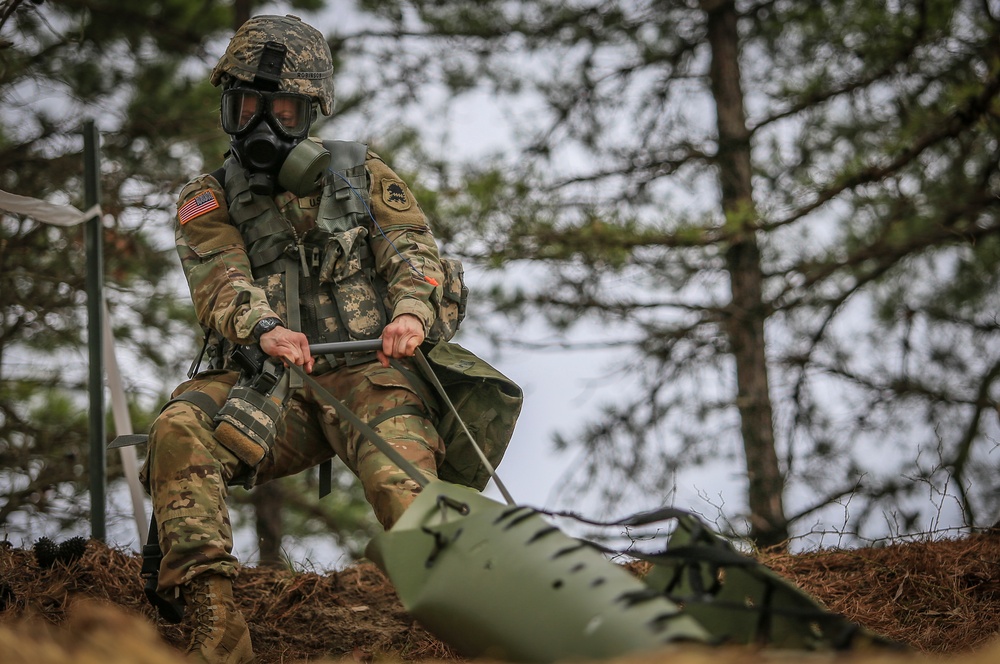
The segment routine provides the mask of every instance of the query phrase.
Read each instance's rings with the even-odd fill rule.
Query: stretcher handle
[[[356,340],[348,341],[310,344],[309,347],[311,354],[316,355],[337,354],[372,351],[382,349],[382,339],[377,338],[368,340]]]

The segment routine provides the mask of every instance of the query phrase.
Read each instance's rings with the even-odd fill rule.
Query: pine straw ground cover
[[[844,658],[852,663],[891,664],[916,658],[936,664],[992,664],[1000,660],[1000,534],[979,534],[960,539],[901,544],[871,549],[823,551],[798,555],[763,553],[760,560],[805,589],[834,611],[914,649],[913,654]],[[90,541],[81,559],[40,567],[33,552],[10,547],[0,548],[0,663],[10,664],[181,664],[176,649],[187,641],[189,629],[159,622],[140,591],[140,557]],[[353,662],[461,661],[461,657],[409,619],[384,576],[371,563],[359,563],[343,570],[322,574],[247,567],[236,584],[237,598],[250,624],[259,664],[273,664],[326,659]],[[620,658],[616,664],[720,664],[814,661],[816,657],[730,649],[687,648]]]
[[[909,645],[924,652],[955,653],[968,651],[1000,636],[1000,531],[992,530],[969,538],[903,543],[885,547],[819,552],[797,555],[778,554],[761,556],[760,561],[822,601],[827,608],[889,638]]]

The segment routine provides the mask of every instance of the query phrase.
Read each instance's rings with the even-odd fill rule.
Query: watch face
[[[273,318],[269,318],[259,321],[255,326],[254,331],[258,340],[264,334],[274,329],[279,325],[279,321]]]

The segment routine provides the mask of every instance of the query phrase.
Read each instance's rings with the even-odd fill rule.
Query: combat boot
[[[198,576],[183,586],[181,590],[193,625],[192,640],[185,653],[190,661],[208,664],[248,664],[254,661],[249,629],[241,612],[237,609],[233,596],[231,579],[220,575],[211,574]]]

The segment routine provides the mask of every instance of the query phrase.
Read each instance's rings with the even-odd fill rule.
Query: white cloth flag
[[[0,190],[0,210],[24,215],[45,223],[65,227],[77,225],[101,213],[100,206],[96,205],[83,212],[71,206],[54,204],[38,199],[18,195]]]
[[[55,204],[38,199],[18,195],[0,190],[0,210],[29,217],[43,223],[64,227],[75,226],[101,214],[100,206],[96,205],[83,212],[71,206]],[[104,303],[102,327],[104,339],[105,373],[111,394],[115,428],[118,435],[133,433],[128,413],[124,390],[116,359],[106,303]],[[139,535],[139,546],[145,543],[148,529],[143,502],[143,491],[139,482],[137,457],[134,447],[120,448],[124,471],[130,490],[136,524]]]

